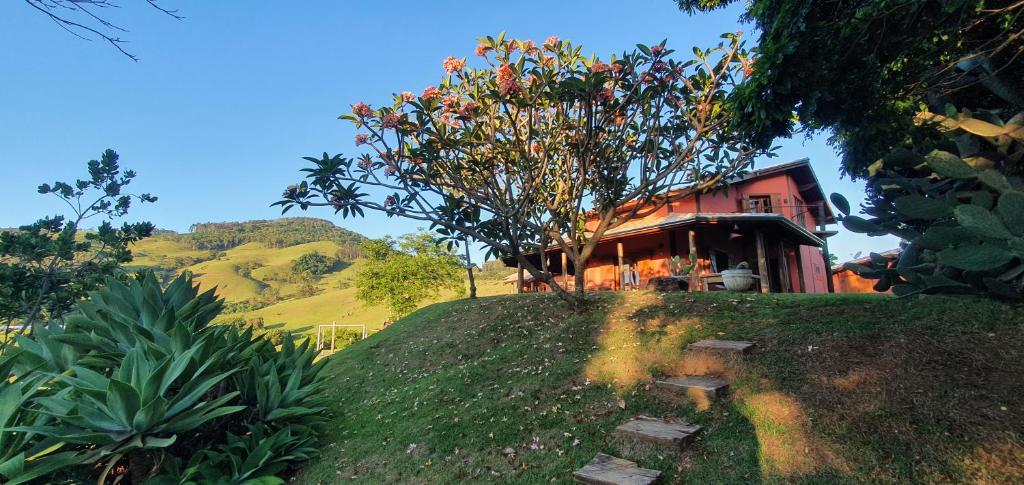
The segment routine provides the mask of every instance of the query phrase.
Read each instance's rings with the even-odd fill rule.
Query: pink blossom
[[[401,97],[404,102],[411,102],[415,100],[416,96],[413,92],[409,91],[405,91],[401,93]]]
[[[609,88],[605,88],[597,93],[597,100],[600,102],[607,102],[611,101],[614,97],[614,91]]]
[[[666,71],[668,67],[666,63],[662,61],[657,61],[652,64],[651,70],[654,72],[658,73]]]
[[[369,135],[367,134],[360,133],[355,136],[355,145],[359,146],[368,143],[369,137]]]
[[[445,71],[450,74],[460,70],[465,67],[465,61],[451,56],[449,56],[443,61],[442,66]]]
[[[591,68],[591,72],[596,73],[606,72],[611,69],[608,65],[600,61],[598,61],[593,64]]]
[[[499,93],[504,96],[508,96],[516,94],[522,91],[523,88],[519,81],[518,76],[512,68],[508,64],[504,64],[496,70],[496,78],[499,89]]]
[[[450,111],[457,111],[460,101],[459,97],[456,95],[448,95],[443,97],[442,102],[446,109]]]
[[[547,50],[554,51],[559,45],[561,41],[557,36],[550,36],[545,39],[543,46]]]
[[[470,102],[465,103],[459,111],[459,116],[466,117],[470,117],[475,110],[479,108],[479,104],[473,101],[468,101]]]
[[[369,158],[363,158],[359,160],[358,165],[359,168],[365,170],[369,170],[372,168],[373,164],[372,160]]]
[[[503,84],[509,81],[514,80],[518,77],[512,67],[507,64],[502,64],[496,71],[496,79],[499,84]]]
[[[357,116],[363,118],[367,118],[372,117],[374,113],[372,108],[368,105],[362,102],[358,102],[352,106],[353,113]]]
[[[532,40],[526,40],[522,42],[522,48],[524,53],[530,54],[534,54],[539,52],[534,41]]]
[[[432,100],[437,98],[440,94],[438,88],[433,86],[429,86],[425,88],[421,96],[423,98],[428,100]]]
[[[392,195],[390,195],[385,198],[384,204],[385,208],[390,208],[394,207],[397,203],[397,199]]]
[[[383,116],[381,122],[381,126],[384,128],[394,128],[398,127],[401,120],[400,114],[394,113],[390,113]]]
[[[508,53],[510,54],[520,49],[520,45],[518,40],[512,40],[507,43],[507,47],[506,48]]]
[[[664,50],[663,46],[659,45],[654,45],[649,47],[653,55],[657,56],[661,54]]]
[[[388,176],[392,176],[396,174],[398,170],[396,165],[390,164],[385,168],[385,175]]]
[[[492,50],[492,47],[484,43],[481,43],[476,46],[475,51],[475,55],[482,57],[486,56]]]

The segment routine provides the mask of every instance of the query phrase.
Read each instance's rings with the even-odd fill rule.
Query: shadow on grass
[[[690,295],[677,293],[633,294],[612,306],[599,337],[600,348],[584,368],[588,376],[615,385],[621,394],[640,387],[659,374],[723,374],[733,381],[732,398],[719,409],[712,405],[705,414],[708,424],[699,455],[682,479],[720,480],[731,471],[773,482],[859,482],[866,481],[1020,483],[1024,478],[1024,416],[1018,406],[1006,406],[1024,391],[1024,380],[1019,379],[1024,353],[1024,327],[1019,316],[1009,307],[968,298],[936,298],[922,302],[837,296]],[[709,338],[755,340],[759,349],[739,363],[694,362],[681,352],[689,342]],[[737,448],[757,459],[723,463],[723,454],[731,458]],[[729,442],[730,446],[715,446],[718,440]]]

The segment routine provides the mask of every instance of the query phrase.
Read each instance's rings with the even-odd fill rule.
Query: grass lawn
[[[967,297],[934,297],[902,300],[876,295],[780,295],[643,293],[592,295],[592,308],[580,314],[567,313],[561,303],[545,295],[504,296],[434,304],[332,357],[328,368],[333,415],[322,456],[297,473],[297,483],[381,482],[452,483],[475,479],[520,483],[569,482],[573,471],[601,452],[622,456],[663,472],[664,483],[908,483],[960,482],[1003,483],[1024,481],[1024,325],[1019,308]],[[658,399],[648,385],[655,375],[672,373],[686,344],[708,337],[754,340],[758,347],[732,375],[732,397],[706,407]],[[705,427],[704,433],[681,453],[634,449],[609,437],[615,426],[636,415],[684,419]]]

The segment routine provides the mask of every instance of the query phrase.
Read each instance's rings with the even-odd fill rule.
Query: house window
[[[794,198],[795,213],[795,222],[802,227],[806,227],[806,219],[805,214],[807,213],[808,209],[802,200],[798,198]]]
[[[771,213],[773,212],[771,196],[765,195],[753,195],[749,197],[748,212],[755,213]]]

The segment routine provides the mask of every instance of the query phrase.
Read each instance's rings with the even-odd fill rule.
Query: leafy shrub
[[[878,280],[874,288],[880,292],[891,288],[896,295],[923,293],[976,293],[1018,300],[1024,293],[1024,184],[1020,165],[1024,158],[1024,112],[1004,121],[994,112],[958,112],[950,106],[945,115],[924,112],[917,118],[919,122],[933,125],[946,134],[944,140],[920,142],[917,150],[899,149],[872,165],[867,186],[870,199],[862,211],[868,218],[850,215],[849,202],[833,193],[832,202],[846,215],[840,220],[851,231],[874,235],[893,234],[907,242],[901,256],[893,263],[876,254],[866,265],[846,264],[848,268],[864,277]]]
[[[104,288],[92,293],[66,321],[64,328],[54,323],[39,327],[31,337],[18,337],[16,347],[0,358],[0,375],[11,376],[0,384],[0,476],[10,485],[35,480],[53,482],[69,478],[127,483],[239,483],[252,480],[262,483],[283,483],[278,475],[314,454],[324,418],[322,363],[313,363],[315,352],[306,341],[298,345],[290,334],[283,335],[279,350],[266,338],[230,325],[209,325],[224,304],[210,291],[199,294],[189,275],[180,276],[162,291],[153,274],[127,285],[110,278]]]

